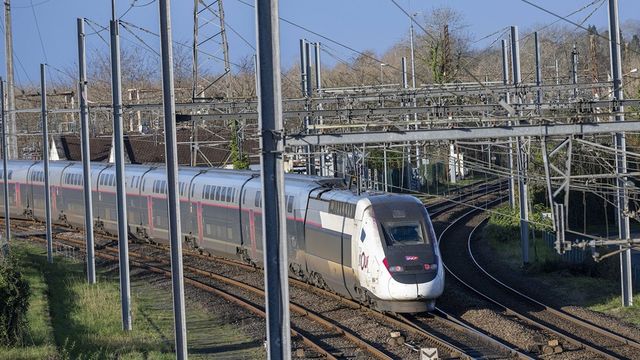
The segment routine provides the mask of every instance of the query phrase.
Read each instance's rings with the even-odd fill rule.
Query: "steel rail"
[[[451,271],[443,260],[444,268],[461,284],[487,301],[503,309],[506,313],[514,316],[536,327],[552,333],[568,342],[580,347],[588,349],[608,359],[618,359],[618,356],[612,354],[608,351],[592,345],[583,341],[579,338],[544,324],[509,307],[496,300],[475,287],[466,282],[458,275]],[[446,233],[451,229],[458,226],[459,222],[478,212],[478,209],[474,209],[464,214],[447,226],[440,235],[438,241],[440,242]],[[504,201],[505,197],[501,197],[491,203],[492,206]],[[478,227],[474,227],[469,236],[473,235],[474,231]]]
[[[640,343],[634,340],[608,330],[602,327],[577,317],[566,312],[547,305],[509,286],[492,275],[484,268],[479,263],[473,254],[471,243],[472,236],[476,229],[482,227],[489,220],[485,218],[477,227],[473,229],[472,234],[468,237],[467,248],[468,252],[473,262],[479,270],[480,270],[488,277],[509,291],[528,301],[537,306],[541,307],[545,310],[563,319],[590,330],[605,336],[611,339],[633,347],[640,350]]]

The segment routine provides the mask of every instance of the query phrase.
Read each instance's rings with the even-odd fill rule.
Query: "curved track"
[[[572,315],[561,310],[556,309],[541,302],[509,286],[492,275],[480,265],[473,253],[472,248],[473,236],[475,232],[486,224],[486,220],[475,227],[468,238],[467,245],[467,251],[474,265],[485,275],[510,293],[528,303],[539,308],[548,313],[567,322],[572,323],[591,332],[584,340],[590,342],[592,346],[599,348],[614,356],[630,354],[634,351],[636,352],[635,358],[640,358],[640,343],[634,340]],[[603,337],[606,338],[606,342],[601,343],[596,340]],[[607,350],[629,347],[626,349],[607,351]],[[615,346],[611,347],[612,343]]]
[[[449,225],[442,233],[440,237],[440,246],[446,260],[445,267],[452,276],[465,287],[483,299],[510,315],[515,317],[537,329],[546,342],[559,340],[559,345],[566,349],[572,346],[585,350],[592,355],[584,354],[587,358],[628,359],[638,358],[638,352],[633,343],[608,336],[590,327],[558,315],[547,307],[514,293],[478,269],[471,254],[467,251],[469,241],[482,221],[484,215],[476,215],[477,210],[472,210]],[[542,346],[542,353],[562,352],[562,348]]]

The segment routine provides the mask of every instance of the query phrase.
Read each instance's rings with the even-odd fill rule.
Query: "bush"
[[[27,328],[27,311],[29,306],[30,288],[29,284],[23,276],[16,264],[12,259],[8,259],[0,264],[0,345],[9,346],[21,345],[21,341]]]
[[[520,238],[519,221],[519,213],[517,209],[511,209],[508,205],[499,207],[491,216],[484,230],[484,234],[487,238],[502,242],[508,242]]]

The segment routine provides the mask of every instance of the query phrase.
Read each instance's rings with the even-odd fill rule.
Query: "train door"
[[[24,207],[23,212],[29,216],[34,216],[34,199],[33,194],[34,190],[33,185],[34,180],[33,177],[34,171],[34,167],[37,163],[32,163],[29,167],[27,171],[25,183],[25,188],[23,192],[23,200],[22,202]]]

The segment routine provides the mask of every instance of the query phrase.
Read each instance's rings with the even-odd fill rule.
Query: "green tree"
[[[247,154],[242,151],[239,139],[239,130],[238,121],[234,120],[232,124],[231,139],[231,157],[234,169],[249,169],[249,163]]]

